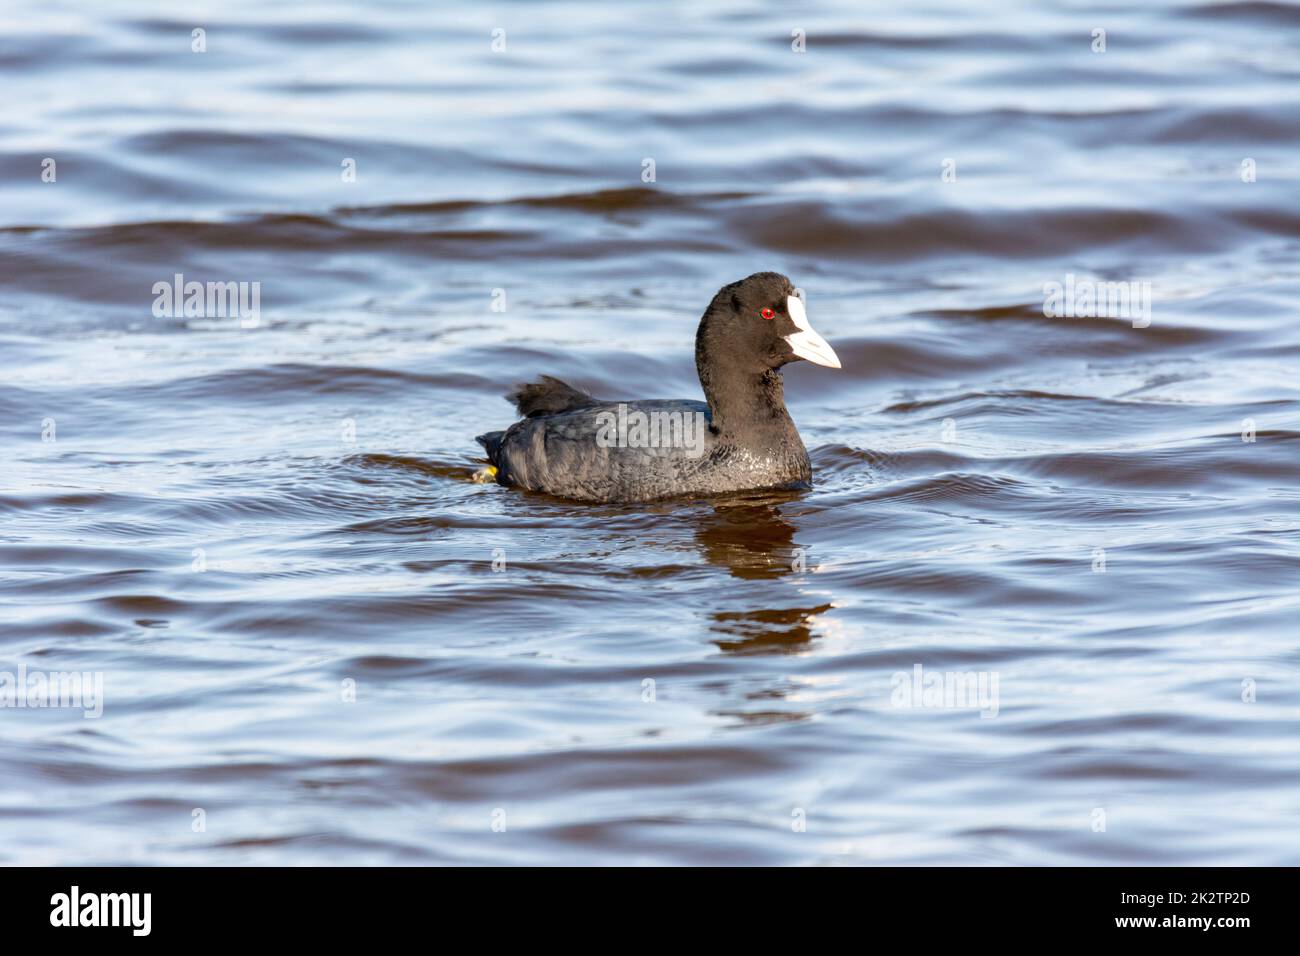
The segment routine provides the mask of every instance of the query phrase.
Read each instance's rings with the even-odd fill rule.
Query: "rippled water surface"
[[[959,863],[1300,863],[1300,509],[1300,320],[1300,6],[1277,2],[822,4],[796,11],[752,3],[179,5],[18,1],[0,13],[0,671],[101,673],[104,709],[0,709],[0,861],[8,863]],[[790,274],[845,368],[788,367],[786,398],[815,464],[809,493],[598,508],[471,483],[478,434],[510,423],[509,385],[548,372],[609,398],[698,397],[691,347],[700,312],[719,285],[764,268]],[[1044,285],[1069,278],[1151,283],[1151,319],[1045,317]],[[154,315],[154,283],[185,280],[260,282],[258,325],[221,315]],[[917,668],[996,681],[996,708],[901,706]]]

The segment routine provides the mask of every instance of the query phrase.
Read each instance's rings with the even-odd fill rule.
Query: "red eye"
[[[760,314],[764,320],[771,320],[774,318],[775,314],[774,310],[768,306],[761,309]]]

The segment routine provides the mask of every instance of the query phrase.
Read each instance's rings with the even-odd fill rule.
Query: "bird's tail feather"
[[[596,401],[592,396],[553,377],[543,375],[537,382],[519,385],[514,391],[506,396],[508,400],[514,403],[520,415],[528,418],[560,413],[592,404]]]

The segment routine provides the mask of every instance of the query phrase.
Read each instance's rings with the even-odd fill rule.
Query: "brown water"
[[[1300,863],[1299,512],[1300,6],[1276,3],[818,5],[795,14],[756,4],[213,4],[208,14],[146,4],[19,3],[5,7],[0,46],[0,669],[102,674],[103,716],[75,708],[0,709],[0,861],[8,863]],[[479,433],[508,424],[507,386],[546,371],[610,398],[698,397],[690,346],[698,316],[717,286],[763,268],[790,274],[845,369],[787,368],[787,399],[815,463],[815,488],[806,494],[620,508],[581,506],[469,483]],[[1151,319],[1046,317],[1043,285],[1068,279],[1150,282]],[[256,328],[224,315],[155,317],[153,285],[184,279],[262,283]],[[916,666],[996,682],[996,706],[901,706]]]

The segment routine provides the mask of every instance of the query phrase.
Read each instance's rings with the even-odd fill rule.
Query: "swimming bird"
[[[802,299],[786,275],[762,271],[720,288],[703,314],[695,338],[695,362],[706,402],[678,400],[603,401],[548,375],[507,395],[523,418],[505,430],[478,436],[490,463],[475,478],[580,501],[626,503],[762,489],[809,487],[811,480],[811,461],[784,403],[781,367],[800,358],[830,368],[842,367],[833,349],[810,325]]]

